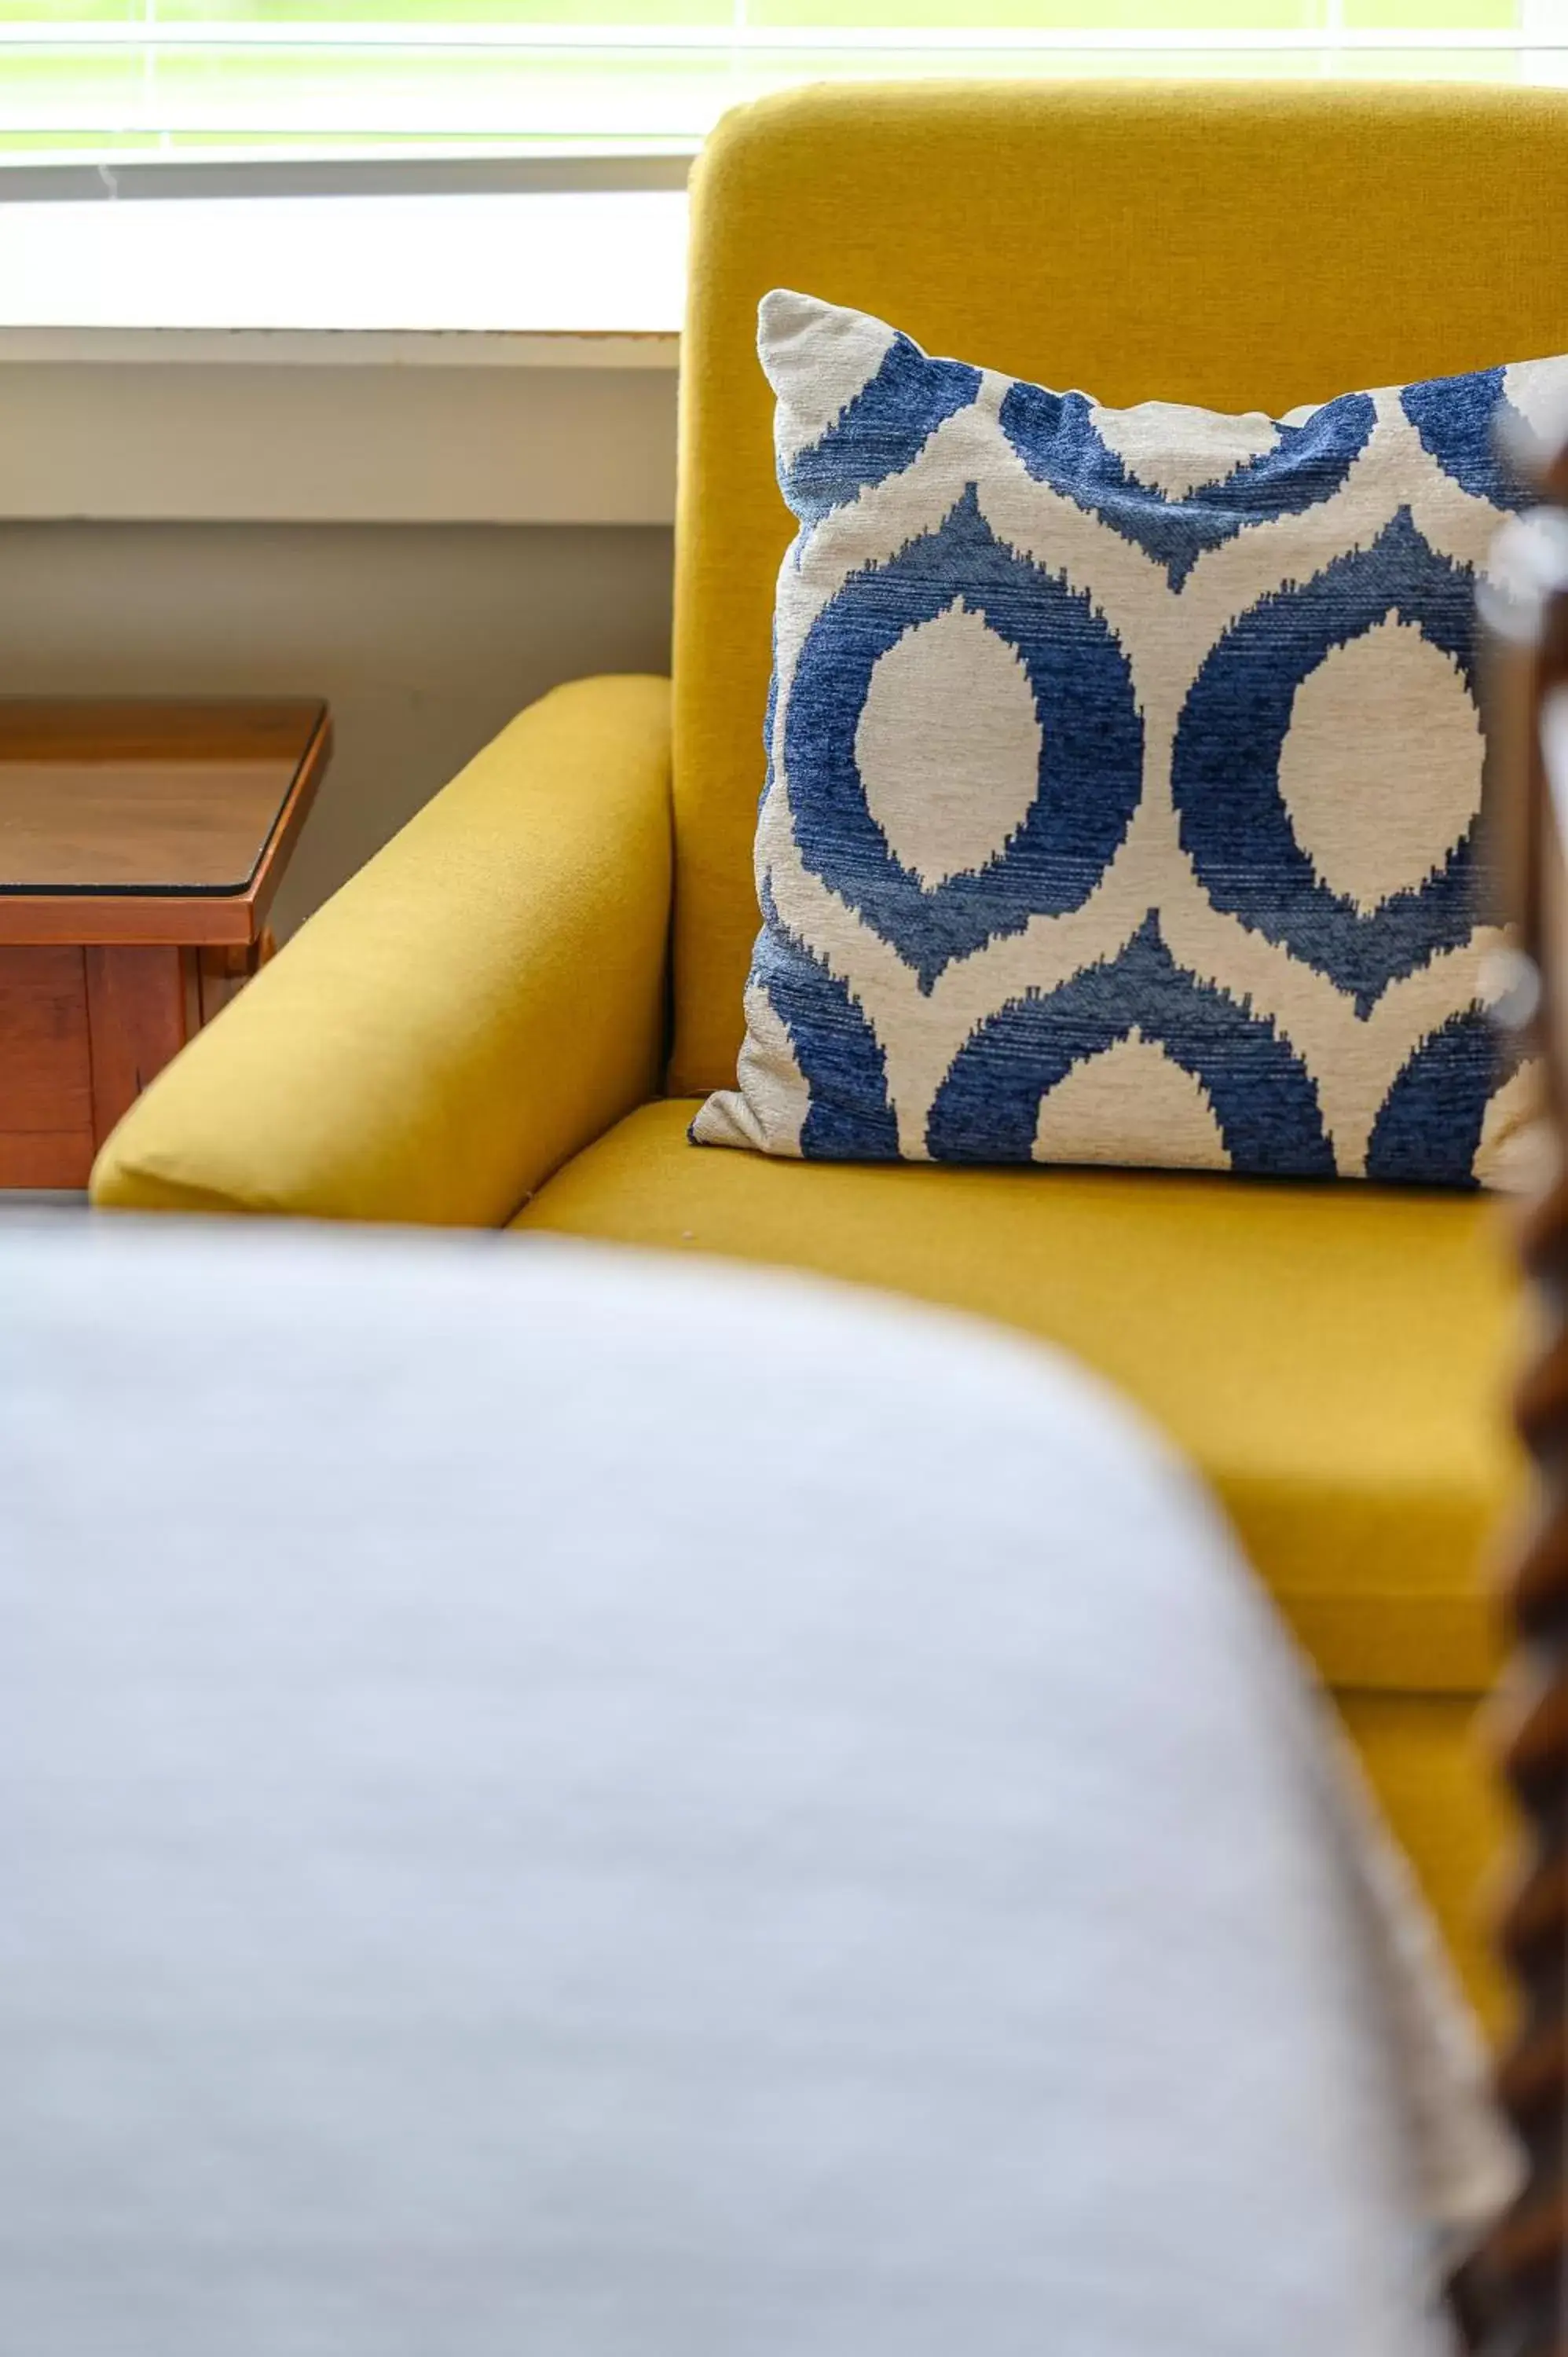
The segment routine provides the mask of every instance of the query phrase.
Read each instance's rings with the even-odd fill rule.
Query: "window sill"
[[[353,329],[77,327],[44,328],[0,325],[0,364],[144,364],[267,367],[411,367],[598,370],[673,371],[679,365],[679,332],[674,328],[660,332],[489,332],[444,329],[358,330]]]
[[[296,522],[664,523],[673,515],[675,376],[684,262],[684,199],[676,191],[260,199],[6,207],[0,278],[0,519]]]

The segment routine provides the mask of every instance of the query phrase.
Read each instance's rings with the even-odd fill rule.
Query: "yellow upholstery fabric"
[[[317,1217],[499,1226],[539,1179],[651,1092],[662,1047],[670,869],[669,683],[633,676],[586,681],[555,692],[523,714],[349,882],[149,1088],[104,1146],[91,1178],[94,1203],[112,1207],[293,1213]]]
[[[1517,1830],[1486,1749],[1485,1715],[1471,1699],[1350,1692],[1335,1696],[1364,1770],[1433,1909],[1466,1988],[1489,2029],[1500,2034],[1508,2019],[1510,2001],[1489,1940],[1506,1864]]]
[[[811,88],[768,99],[728,117],[705,149],[693,187],[693,262],[683,355],[675,639],[676,1017],[671,1093],[701,1093],[733,1082],[745,974],[757,920],[748,863],[758,789],[773,582],[792,527],[772,480],[770,397],[755,358],[755,305],[770,285],[786,285],[885,317],[932,350],[1124,405],[1147,397],[1274,411],[1348,390],[1568,350],[1568,279],[1540,262],[1559,245],[1568,92],[1472,88],[1087,82]]]
[[[1311,1188],[1172,1174],[804,1164],[689,1146],[683,1135],[693,1100],[643,1106],[562,1170],[522,1211],[519,1225],[795,1265],[974,1311],[1059,1343],[1140,1403],[1219,1489],[1251,1555],[1326,1676],[1344,1686],[1477,1693],[1494,1662],[1477,1565],[1507,1498],[1514,1468],[1502,1426],[1512,1298],[1492,1208],[1481,1200],[1342,1186]]]

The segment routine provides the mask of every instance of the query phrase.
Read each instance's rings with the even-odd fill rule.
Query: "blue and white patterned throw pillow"
[[[1486,750],[1477,697],[1476,584],[1496,531],[1520,500],[1498,455],[1500,425],[1535,425],[1568,393],[1568,360],[1549,360],[1339,398],[1278,420],[1153,402],[1122,412],[926,353],[884,323],[785,291],[762,303],[760,355],[776,393],[779,482],[800,527],[780,573],[756,866],[764,920],[750,979],[737,1085],[703,1106],[695,1140],[818,1157],[1104,1163],[1462,1185],[1493,1174],[1521,1105],[1526,1076],[1499,1072],[1486,1013],[1487,955],[1501,937],[1478,913],[1477,841]]]

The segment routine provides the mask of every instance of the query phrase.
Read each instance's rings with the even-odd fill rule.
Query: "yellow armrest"
[[[327,904],[149,1087],[103,1146],[91,1178],[95,1205],[487,1226],[502,1224],[547,1174],[657,1089],[662,1039],[671,860],[669,683],[644,676],[592,679],[555,690],[521,716]]]

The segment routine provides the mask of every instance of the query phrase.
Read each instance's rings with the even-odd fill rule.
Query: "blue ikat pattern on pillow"
[[[1337,397],[1278,419],[1151,402],[1127,411],[923,353],[908,336],[859,315],[781,292],[762,305],[761,354],[777,394],[779,483],[800,527],[779,575],[757,851],[762,910],[737,1088],[712,1097],[693,1125],[698,1141],[826,1158],[1162,1164],[1258,1177],[1466,1187],[1503,1170],[1527,1077],[1498,1060],[1487,1014],[1486,748],[1478,698],[1476,590],[1495,532],[1521,502],[1507,454],[1568,384],[1568,361],[1544,361]]]

